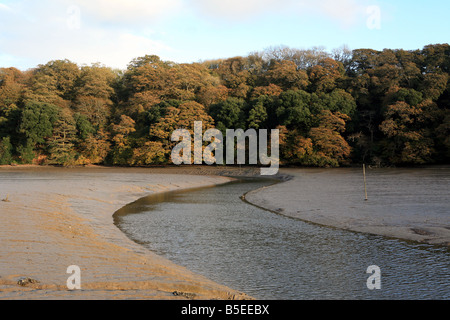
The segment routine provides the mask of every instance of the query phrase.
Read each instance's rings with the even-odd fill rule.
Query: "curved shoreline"
[[[0,199],[7,194],[8,202],[0,201],[0,212],[4,222],[0,226],[0,299],[199,299],[252,299],[251,297],[198,275],[159,256],[132,241],[113,224],[113,214],[122,207],[147,195],[167,191],[212,186],[230,181],[232,178],[215,175],[213,171],[181,168],[144,169],[132,168],[123,169],[111,168],[72,169],[62,168],[33,168],[32,172],[38,172],[39,178],[27,179],[27,168],[8,168],[0,173],[11,172],[24,175],[23,179],[7,181],[0,185]],[[80,265],[82,290],[69,291],[65,285],[69,275],[65,271],[69,265]],[[22,287],[18,285],[18,280],[26,277],[39,281]],[[51,175],[46,174],[47,170],[62,176],[47,181]],[[100,175],[102,179],[95,179],[93,172]]]
[[[113,215],[121,208],[147,195],[169,191],[212,186],[230,181],[230,176],[254,176],[258,173],[252,169],[196,167],[182,168],[109,168],[99,167],[79,169],[30,167],[24,168],[2,168],[0,173],[9,172],[26,173],[28,169],[42,174],[40,179],[0,185],[0,198],[9,200],[0,202],[0,212],[3,222],[0,226],[0,239],[4,245],[0,246],[0,299],[228,299],[253,299],[248,296],[198,275],[151,252],[129,239],[113,222]],[[299,210],[299,206],[305,204],[295,193],[305,189],[304,173],[309,169],[282,169],[277,177],[284,183],[278,183],[247,193],[244,199],[249,203],[278,214],[325,226],[437,245],[450,245],[450,231],[446,226],[398,225],[380,224],[380,217],[365,217],[361,220],[351,216],[339,216],[311,210]],[[82,272],[82,291],[68,291],[65,284],[68,276],[65,269],[70,265],[80,265]],[[40,282],[21,287],[16,282],[24,276],[36,279]],[[46,181],[46,169],[61,174],[61,179]],[[99,173],[102,179],[90,181],[92,171]],[[324,171],[311,169],[316,174]]]
[[[285,169],[281,171],[286,178],[283,182],[248,192],[245,196],[245,201],[258,207],[272,212],[281,215],[326,227],[331,227],[349,231],[382,236],[390,238],[434,245],[450,247],[450,225],[449,220],[430,223],[425,215],[415,219],[407,217],[399,217],[395,223],[389,221],[389,217],[382,214],[375,217],[370,215],[364,215],[364,202],[353,203],[355,210],[361,210],[360,215],[354,213],[344,214],[340,213],[335,214],[331,208],[324,208],[312,207],[308,200],[299,198],[299,193],[306,192],[308,182],[304,181],[308,172],[321,173],[328,169]],[[315,190],[311,192],[322,192],[325,196],[329,190],[334,191],[340,189],[338,184],[332,189],[334,182],[329,179],[329,188],[325,190]],[[355,169],[340,169],[350,171]]]

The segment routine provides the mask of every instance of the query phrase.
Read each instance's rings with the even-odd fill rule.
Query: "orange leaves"
[[[336,132],[341,133],[345,131],[346,121],[350,121],[350,117],[347,115],[337,112],[332,113],[331,111],[327,110],[323,110],[318,117],[319,119],[320,127],[326,128]]]
[[[344,75],[344,69],[342,64],[330,58],[327,58],[322,60],[316,65],[309,69],[309,77],[314,87],[318,91],[330,91],[334,89],[336,85],[336,81]]]
[[[194,101],[189,101],[180,105],[178,108],[174,107],[168,107],[166,115],[162,118],[154,125],[150,129],[149,135],[152,140],[161,142],[164,150],[165,154],[169,154],[175,144],[170,139],[172,132],[178,129],[188,129],[192,134],[194,131],[194,121],[202,121],[205,128],[203,129],[209,129],[214,127],[214,121],[207,113],[204,106]]]
[[[166,150],[165,150],[162,142],[156,141],[146,141],[143,146],[139,148],[135,148],[133,151],[133,155],[130,161],[132,165],[149,165],[160,164],[165,163],[166,159]]]
[[[309,134],[318,152],[320,152],[330,165],[336,166],[349,156],[351,151],[351,148],[342,136],[336,132],[328,128],[322,127],[318,127],[311,129]]]
[[[283,91],[283,89],[277,85],[271,83],[267,86],[264,86],[256,87],[253,89],[252,94],[251,93],[252,98],[257,98],[260,96],[266,95],[269,96],[279,96]]]
[[[351,150],[350,146],[340,133],[345,132],[345,121],[351,119],[347,116],[338,112],[332,113],[328,110],[323,110],[319,116],[319,126],[311,129],[309,134],[318,152],[322,154],[329,164],[335,166],[342,162],[350,156]]]
[[[415,106],[413,106],[403,101],[399,101],[387,107],[385,114],[385,119],[380,126],[380,130],[389,137],[400,136],[410,139],[411,135],[409,135],[409,131],[419,130],[422,124],[426,124],[427,122],[435,120],[439,115],[439,111],[434,103],[430,100],[425,100]]]
[[[229,93],[229,89],[226,87],[222,85],[217,86],[209,85],[201,88],[197,94],[197,98],[200,103],[207,107],[211,105],[219,102],[224,101],[228,98]]]
[[[113,124],[112,129],[114,135],[112,139],[114,146],[112,150],[113,160],[113,164],[118,164],[120,165],[128,163],[129,158],[133,151],[132,150],[131,142],[129,136],[132,133],[136,131],[135,126],[135,121],[131,118],[125,115],[121,115],[119,124]]]
[[[132,114],[136,112],[138,113],[143,112],[149,110],[152,106],[161,102],[161,100],[156,92],[150,91],[143,91],[145,92],[140,92],[136,93],[131,97],[127,107],[128,110],[127,110],[129,114]]]
[[[297,130],[293,130],[289,131],[286,127],[282,126],[278,127],[280,131],[280,144],[282,148],[283,157],[291,163],[298,163],[303,165],[322,166],[332,166],[336,167],[343,163],[346,163],[351,153],[351,148],[345,139],[340,134],[345,131],[345,124],[349,117],[338,112],[333,113],[328,110],[324,110],[317,116],[318,126],[310,129],[306,137],[300,135]]]
[[[266,73],[266,77],[268,82],[277,85],[285,90],[294,89],[299,89],[303,90],[307,88],[309,84],[308,75],[304,70],[298,69],[297,65],[292,61],[284,60],[280,62],[274,62],[270,69]]]
[[[111,143],[109,139],[108,133],[101,129],[95,134],[88,136],[84,141],[80,143],[79,147],[82,152],[79,158],[78,162],[83,165],[90,164],[100,164],[104,162],[109,152],[111,147]]]
[[[449,75],[445,73],[428,73],[424,75],[424,79],[421,85],[421,88],[425,95],[427,97],[433,100],[437,100],[444,92],[446,90],[449,78]]]
[[[207,106],[213,103],[224,100],[228,97],[228,88],[220,84],[220,79],[216,76],[212,76],[206,66],[199,64],[178,64],[170,62],[164,62],[155,56],[150,56],[143,60],[134,62],[133,67],[128,70],[124,78],[124,85],[128,90],[130,97],[127,106],[130,112],[142,112],[148,110],[152,105],[169,100],[192,101],[196,100]]]
[[[202,121],[203,125],[204,125],[203,130],[213,128],[214,122],[212,118],[207,114],[204,106],[194,101],[189,101],[182,104],[178,107],[168,107],[167,110],[166,115],[162,118],[154,125],[150,129],[149,135],[151,140],[147,142],[134,153],[133,159],[139,163],[148,164],[163,163],[168,160],[171,153],[176,143],[171,140],[171,136],[174,131],[180,129],[186,129],[193,133],[194,131],[194,121]],[[190,149],[195,150],[195,148]]]
[[[429,124],[436,116],[432,115],[437,113],[436,106],[431,100],[424,100],[416,105],[411,105],[402,100],[388,106],[385,113],[385,119],[379,127],[382,133],[384,133],[389,140],[383,141],[384,152],[391,163],[412,163],[419,164],[428,162],[434,150],[433,145],[433,139],[430,138],[430,131]]]
[[[73,108],[78,112],[86,116],[92,124],[101,126],[105,126],[107,122],[108,118],[110,114],[110,109],[113,103],[108,99],[99,98],[92,96],[80,96],[76,98],[73,104]]]
[[[225,60],[221,63],[217,72],[221,78],[223,82],[230,90],[233,96],[241,98],[245,98],[250,90],[251,88],[247,83],[249,79],[250,75],[246,59],[241,57],[236,57]]]
[[[135,121],[129,117],[125,115],[123,115],[122,114],[120,123],[112,126],[114,134],[113,140],[115,143],[117,147],[122,148],[126,147],[128,144],[127,136],[131,133],[135,132],[136,131],[134,127],[135,123]]]
[[[23,89],[24,85],[19,82],[24,76],[19,69],[11,68],[0,68],[0,108],[6,105],[17,104]]]
[[[314,153],[312,140],[310,138],[306,138],[299,135],[295,135],[290,137],[289,144],[286,144],[286,140],[282,140],[281,144],[283,151],[283,156],[291,161],[296,162],[300,160],[304,159],[308,156],[312,156]]]

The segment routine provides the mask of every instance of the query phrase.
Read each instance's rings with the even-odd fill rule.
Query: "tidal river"
[[[448,247],[422,244],[316,225],[261,209],[242,200],[241,196],[248,192],[275,183],[270,180],[250,179],[241,180],[216,187],[166,193],[143,198],[121,209],[114,216],[116,225],[129,237],[152,251],[215,281],[246,293],[259,299],[295,300],[300,299],[450,299],[450,252]],[[379,280],[381,288],[370,290],[367,284],[372,274],[367,272],[368,266],[379,266],[381,273]],[[322,180],[315,183],[327,183],[326,175],[321,174]],[[441,204],[449,208],[448,198]],[[339,209],[339,203],[332,204]]]

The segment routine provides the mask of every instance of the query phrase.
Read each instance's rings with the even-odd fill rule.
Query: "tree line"
[[[115,70],[99,64],[80,66],[68,60],[56,60],[27,71],[10,68],[0,68],[0,164],[82,165],[95,164],[134,166],[169,164],[174,143],[170,138],[173,131],[182,128],[193,130],[194,121],[202,121],[205,129],[214,127],[224,132],[228,129],[280,129],[280,164],[306,166],[334,167],[364,162],[379,166],[448,163],[450,156],[450,45],[437,43],[418,50],[382,50],[341,48],[329,53],[320,48],[303,50],[286,47],[275,47],[241,57],[181,64],[161,60],[158,56],[148,55],[134,59],[125,70]]]

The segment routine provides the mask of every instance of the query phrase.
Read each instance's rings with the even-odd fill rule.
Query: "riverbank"
[[[346,230],[371,234],[435,245],[450,246],[450,208],[448,203],[450,182],[450,167],[429,167],[417,169],[413,168],[393,169],[367,169],[367,175],[369,194],[368,201],[364,201],[363,177],[361,168],[317,169],[283,169],[279,172],[290,177],[288,181],[250,192],[245,197],[246,201],[279,214],[317,224]]]
[[[150,252],[127,238],[113,223],[113,214],[122,207],[146,195],[173,190],[212,186],[228,182],[231,178],[215,175],[210,168],[153,168],[149,169],[92,167],[86,168],[56,168],[29,166],[18,167],[2,166],[0,170],[0,215],[2,222],[0,226],[0,299],[234,299],[248,299],[246,295],[211,281]],[[69,291],[66,285],[68,277],[67,268],[75,264],[81,268],[81,290]],[[232,169],[226,169],[225,174],[237,175],[253,174],[243,170],[234,173]],[[17,283],[24,278],[29,278],[37,281],[21,286]]]
[[[211,186],[228,182],[235,176],[257,177],[260,169],[197,166],[148,168],[109,168],[105,167],[61,168],[30,166],[0,166],[0,244],[0,299],[248,299],[247,295],[209,280],[154,254],[127,238],[113,223],[113,215],[118,209],[147,195],[168,191]],[[281,169],[277,178],[285,182],[249,192],[245,197],[248,202],[280,214],[310,222],[342,229],[446,246],[450,245],[448,203],[441,198],[448,197],[449,168],[435,172],[399,170],[368,170],[369,201],[364,201],[361,174],[357,169],[286,169]],[[81,267],[81,291],[68,291],[66,285],[69,275],[66,271],[71,264]],[[421,191],[406,189],[417,182],[426,186],[425,176],[437,185],[429,184],[432,188]],[[24,277],[39,281],[20,286],[18,281]],[[411,201],[412,207],[406,207]]]

